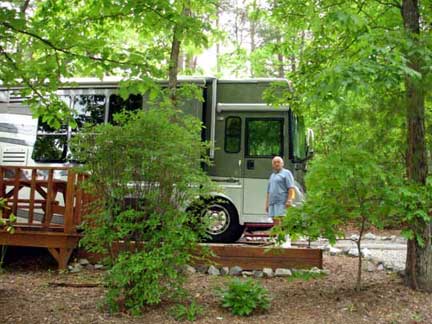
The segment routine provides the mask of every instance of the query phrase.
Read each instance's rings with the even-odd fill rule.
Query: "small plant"
[[[268,310],[271,304],[271,300],[267,289],[266,289],[251,279],[244,281],[237,279],[232,280],[225,289],[218,289],[217,292],[221,298],[222,307],[230,309],[233,315],[246,316],[251,315],[255,310],[260,311]]]
[[[188,305],[178,304],[172,307],[169,312],[170,314],[175,320],[180,321],[194,321],[200,316],[204,313],[204,311],[203,307],[194,301],[193,301]]]
[[[316,279],[321,278],[325,276],[325,273],[320,272],[300,271],[294,271],[291,276],[287,277],[288,281],[301,280],[308,281],[312,279]]]

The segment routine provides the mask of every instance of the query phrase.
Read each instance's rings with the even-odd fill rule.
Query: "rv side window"
[[[241,117],[227,117],[225,124],[225,139],[224,148],[225,152],[230,153],[236,153],[240,152],[241,142]]]
[[[32,159],[38,162],[49,162],[53,163],[57,162],[59,163],[65,161],[67,152],[67,125],[65,124],[56,129],[50,126],[39,117],[36,141],[33,148]],[[71,97],[67,96],[61,96],[60,99],[70,108]]]
[[[137,110],[142,108],[143,106],[143,100],[142,95],[131,95],[127,98],[129,99],[124,100],[118,95],[111,95],[109,101],[109,105],[108,122],[111,123],[113,122],[113,115],[122,111],[122,110],[131,111]]]
[[[299,116],[295,116],[293,119],[293,128],[294,132],[293,137],[293,149],[294,159],[299,160],[303,160],[306,156],[306,131],[303,117]]]
[[[282,156],[283,154],[283,118],[250,118],[246,120],[246,157],[272,157],[277,155]]]
[[[74,97],[74,103],[73,107],[74,111],[74,117],[77,124],[78,129],[82,127],[86,123],[95,124],[99,124],[104,122],[105,115],[105,111],[106,97],[103,95],[79,95]]]

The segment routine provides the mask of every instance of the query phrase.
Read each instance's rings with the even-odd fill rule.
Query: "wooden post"
[[[74,207],[75,185],[76,173],[69,169],[68,172],[67,180],[66,195],[65,205],[64,222],[64,229],[65,233],[71,233],[75,231],[74,216]]]
[[[0,166],[0,198],[4,197],[5,193],[5,189],[6,189],[5,187],[3,177],[4,179],[4,170],[2,166]]]
[[[14,192],[13,195],[13,202],[12,213],[15,215],[17,215],[18,203],[18,196],[20,188],[20,168],[16,166],[15,171]]]
[[[76,198],[74,214],[74,223],[78,226],[81,222],[81,214],[83,195],[83,191],[81,187],[84,177],[81,173],[78,176],[76,192]]]

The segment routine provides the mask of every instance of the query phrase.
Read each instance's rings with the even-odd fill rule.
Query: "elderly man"
[[[289,170],[283,168],[284,162],[282,158],[277,156],[272,159],[272,164],[273,172],[269,179],[267,190],[265,209],[267,214],[273,221],[276,224],[280,223],[280,217],[286,216],[286,209],[292,206],[295,198],[295,187],[293,175]],[[286,241],[283,245],[283,247],[291,247],[289,236],[287,236]]]

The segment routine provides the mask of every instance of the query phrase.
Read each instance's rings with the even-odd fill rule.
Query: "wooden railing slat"
[[[29,216],[28,221],[31,225],[33,222],[34,215],[35,197],[36,182],[37,170],[35,169],[32,170],[31,182],[31,186],[30,195],[29,200],[30,198],[29,209]]]
[[[67,182],[66,195],[65,205],[64,224],[64,229],[65,233],[71,233],[75,231],[74,216],[74,204],[75,188],[76,174],[72,170],[68,170]]]
[[[54,169],[51,168],[48,172],[47,194],[46,201],[45,216],[44,223],[45,227],[49,227],[50,222],[51,224],[52,214],[52,206],[51,206],[53,198],[56,198],[54,197],[53,196],[53,179]]]

